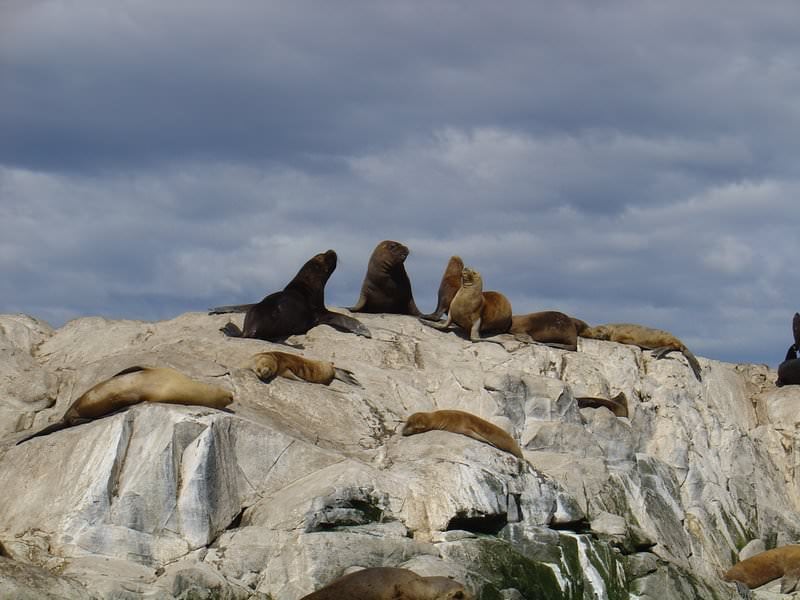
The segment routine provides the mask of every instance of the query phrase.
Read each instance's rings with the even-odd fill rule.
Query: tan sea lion
[[[507,298],[499,292],[490,291],[482,292],[482,278],[479,272],[466,266],[462,271],[461,286],[449,306],[447,320],[443,323],[436,323],[421,319],[422,323],[441,330],[447,329],[454,323],[468,333],[471,341],[478,341],[481,333],[507,333],[511,325],[512,313],[511,305]]]
[[[95,385],[73,402],[59,421],[17,442],[19,444],[32,438],[97,419],[138,403],[149,402],[204,406],[221,410],[233,402],[233,393],[225,389],[193,380],[172,368],[163,368],[134,366],[126,369],[106,380]]]
[[[662,358],[667,354],[674,351],[679,351],[685,356],[697,379],[701,382],[701,368],[696,358],[680,340],[669,332],[636,324],[622,323],[601,325],[594,327],[589,327],[582,331],[579,335],[586,338],[610,341],[637,346],[641,348],[652,350],[654,356],[658,359]]]
[[[360,296],[356,304],[348,309],[352,312],[405,314],[415,316],[421,314],[414,301],[410,281],[404,266],[404,262],[409,254],[409,249],[401,243],[390,240],[386,240],[379,243],[374,250],[369,260],[366,274],[361,287]]]
[[[466,590],[462,584],[446,577],[422,577],[408,569],[389,567],[374,567],[357,571],[339,578],[319,590],[305,596],[299,600],[472,600],[473,596]]]
[[[494,424],[471,413],[458,410],[438,410],[430,412],[418,412],[411,415],[407,420],[402,430],[402,435],[407,436],[434,430],[441,430],[461,434],[491,445],[503,451],[508,452],[520,459],[524,459],[522,451],[516,441],[506,431]]]
[[[330,311],[325,307],[324,288],[337,263],[337,256],[335,250],[329,250],[313,257],[304,264],[296,275],[283,290],[268,295],[261,302],[251,305],[240,305],[211,309],[212,313],[226,312],[222,309],[248,307],[242,330],[230,322],[221,329],[227,335],[233,337],[255,338],[272,341],[280,341],[291,335],[303,334],[317,325],[326,324],[340,330],[366,337],[371,337],[368,329],[358,320],[346,315]]]
[[[437,296],[437,305],[434,312],[422,316],[422,318],[430,320],[438,321],[444,313],[448,312],[451,303],[461,284],[462,273],[464,266],[463,260],[458,256],[453,255],[449,260],[440,283]]]
[[[279,376],[290,379],[302,380],[313,383],[328,385],[335,379],[339,380],[352,385],[360,385],[351,371],[335,367],[333,363],[329,362],[310,359],[302,356],[278,351],[257,353],[252,357],[248,365],[263,382],[270,382],[274,377]]]
[[[588,325],[584,322],[558,311],[543,311],[520,315],[512,316],[509,332],[518,336],[529,336],[533,341],[562,348],[573,351],[577,351],[577,338],[580,332],[588,328]]]
[[[800,545],[788,545],[759,553],[736,564],[722,576],[727,581],[738,581],[751,589],[756,588],[781,577],[785,578],[781,586],[781,593],[788,593],[796,589],[797,584],[800,579]]]

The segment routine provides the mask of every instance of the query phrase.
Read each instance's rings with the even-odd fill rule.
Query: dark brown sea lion
[[[338,329],[366,337],[371,337],[369,330],[359,321],[351,317],[326,310],[324,298],[324,288],[337,263],[337,255],[332,249],[314,256],[306,262],[296,275],[283,290],[266,296],[262,301],[249,307],[241,330],[230,322],[221,331],[232,337],[254,338],[273,341],[282,340],[291,335],[303,334],[317,325],[326,324]]]
[[[410,281],[404,266],[404,262],[409,254],[409,249],[401,243],[390,240],[386,240],[379,243],[374,250],[369,260],[367,270],[357,303],[348,310],[355,312],[403,314],[417,316],[421,314],[414,301]]]
[[[621,323],[617,324],[607,324],[584,329],[579,335],[587,338],[610,341],[638,346],[642,348],[652,350],[654,356],[658,359],[662,358],[667,354],[674,351],[679,351],[685,356],[697,379],[701,381],[701,368],[696,358],[679,339],[667,331],[651,328],[636,324]]]
[[[418,412],[411,415],[407,420],[402,430],[402,435],[407,436],[434,430],[442,430],[465,435],[477,440],[491,445],[503,451],[508,452],[520,459],[524,459],[522,451],[516,441],[505,431],[496,425],[468,412],[457,410],[439,410],[430,412]]]
[[[249,366],[263,382],[270,382],[274,377],[279,376],[290,379],[298,379],[313,383],[328,385],[335,379],[339,380],[352,385],[360,385],[351,371],[336,367],[330,362],[314,360],[297,355],[278,351],[256,353],[250,360]]]
[[[453,255],[449,260],[440,283],[437,296],[437,305],[434,312],[421,316],[425,319],[437,321],[448,311],[451,303],[455,295],[461,286],[462,273],[464,266],[463,260],[458,256]]]
[[[558,311],[543,311],[520,315],[512,316],[509,332],[518,336],[529,336],[533,341],[558,347],[573,351],[577,351],[577,339],[579,332],[587,329],[588,325],[584,322]]]
[[[778,377],[775,383],[779,387],[786,385],[800,385],[800,360],[798,360],[797,352],[800,347],[800,314],[795,313],[793,320],[793,335],[795,343],[788,348],[784,361],[778,366]]]
[[[124,370],[109,379],[95,385],[73,402],[59,421],[17,442],[19,444],[27,440],[99,418],[133,405],[144,402],[154,402],[174,404],[205,406],[221,410],[233,402],[233,394],[228,390],[196,381],[171,368],[156,368],[135,366]]]
[[[450,304],[446,321],[442,323],[431,322],[421,318],[422,323],[438,329],[448,329],[453,322],[469,334],[470,340],[475,341],[480,340],[480,333],[507,333],[511,325],[512,315],[511,304],[503,294],[494,291],[482,292],[482,275],[476,270],[467,267],[462,270],[462,277],[461,286]]]
[[[781,577],[785,578],[781,586],[781,593],[788,593],[795,590],[800,579],[800,545],[787,545],[774,549],[765,551],[739,562],[726,572],[722,577],[727,581],[737,581],[752,589],[758,587]]]
[[[339,578],[317,591],[305,596],[300,600],[472,600],[473,596],[466,590],[462,584],[445,577],[423,577],[407,569],[388,567],[374,567],[357,571]]]

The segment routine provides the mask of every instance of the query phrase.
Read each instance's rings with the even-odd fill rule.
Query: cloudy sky
[[[225,303],[254,301],[283,287],[309,256],[333,247],[340,262],[326,289],[332,307],[354,304],[371,250],[381,239],[401,240],[413,251],[406,264],[420,309],[433,310],[439,280],[448,258],[455,253],[483,273],[485,288],[505,292],[517,313],[556,309],[594,323],[635,322],[671,330],[701,357],[778,365],[791,341],[791,317],[800,307],[800,35],[800,7],[795,0],[753,1],[421,1],[117,0],[0,0],[0,313],[25,312],[56,325],[86,315],[156,320]]]

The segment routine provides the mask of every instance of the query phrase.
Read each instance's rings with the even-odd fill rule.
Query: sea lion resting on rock
[[[526,335],[533,341],[573,351],[577,351],[577,338],[581,332],[587,329],[588,325],[582,321],[557,311],[543,311],[520,315],[512,316],[509,332],[522,340]]]
[[[317,591],[305,596],[300,600],[472,600],[473,596],[466,590],[462,584],[446,577],[423,577],[407,569],[388,567],[374,567],[357,571],[339,578]]]
[[[404,266],[404,262],[409,254],[409,249],[401,243],[390,240],[386,240],[379,243],[374,250],[369,260],[366,274],[361,287],[360,296],[356,304],[348,309],[353,312],[405,314],[418,317],[421,313],[414,302],[410,281]]]
[[[793,334],[795,343],[789,347],[785,358],[778,368],[778,378],[775,384],[779,387],[785,385],[800,385],[800,361],[797,356],[797,352],[800,347],[800,314],[795,313],[793,320]]]
[[[272,341],[282,340],[291,335],[303,334],[317,325],[326,324],[338,329],[366,337],[371,337],[368,329],[359,321],[351,317],[327,310],[324,301],[324,288],[337,263],[337,256],[333,249],[316,255],[306,262],[296,275],[283,290],[266,296],[261,302],[248,306],[242,330],[232,323],[228,323],[222,330],[227,335],[233,337],[255,338]],[[219,307],[215,310],[238,307]]]
[[[439,286],[437,297],[437,305],[434,312],[422,316],[422,318],[435,321],[438,321],[444,313],[448,312],[451,302],[461,286],[462,273],[464,268],[463,260],[458,256],[453,255],[449,260]]]
[[[59,421],[17,442],[19,444],[27,440],[99,418],[133,405],[144,402],[154,402],[174,404],[205,406],[221,410],[233,402],[232,392],[222,388],[192,380],[174,369],[135,366],[124,370],[104,381],[95,385],[73,402]]]
[[[461,286],[455,295],[448,309],[448,319],[443,323],[434,323],[421,318],[421,322],[437,329],[446,329],[453,323],[468,332],[471,341],[478,341],[481,333],[507,333],[511,325],[512,315],[511,304],[503,294],[491,291],[487,292],[482,292],[482,278],[480,272],[467,267],[462,270]]]
[[[298,355],[277,351],[270,351],[256,354],[252,357],[248,365],[263,382],[270,382],[274,377],[279,376],[286,378],[328,385],[335,379],[339,380],[352,385],[360,385],[351,371],[335,367],[333,363],[306,358]]]
[[[674,351],[679,351],[685,356],[697,379],[701,382],[701,368],[696,358],[679,339],[667,331],[651,328],[636,324],[621,323],[617,324],[607,324],[594,327],[589,327],[580,332],[579,336],[592,339],[604,340],[638,346],[642,348],[652,350],[654,356],[658,359],[662,358],[667,354]]]
[[[781,587],[781,593],[788,593],[796,589],[800,576],[800,545],[788,545],[759,553],[736,564],[722,576],[727,581],[738,581],[751,589],[759,587],[780,577],[784,577]]]
[[[505,431],[496,425],[473,414],[458,410],[438,410],[430,412],[418,412],[411,415],[407,420],[402,430],[402,435],[407,436],[434,430],[441,430],[461,434],[491,445],[503,451],[508,452],[520,459],[524,459],[523,453],[516,441]]]

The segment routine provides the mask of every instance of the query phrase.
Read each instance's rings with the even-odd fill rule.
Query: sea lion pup
[[[402,435],[407,436],[434,430],[442,430],[465,435],[474,439],[491,445],[503,451],[508,452],[520,459],[524,459],[523,453],[516,441],[506,431],[494,424],[471,413],[458,410],[439,410],[430,412],[418,412],[411,415],[407,420],[402,430]]]
[[[263,381],[267,383],[277,376],[292,379],[328,385],[335,379],[339,380],[352,385],[361,386],[351,371],[335,367],[333,363],[306,358],[298,355],[277,351],[270,351],[255,354],[251,359],[248,366]]]
[[[371,337],[369,330],[359,321],[351,317],[327,310],[324,301],[324,288],[337,263],[337,256],[335,250],[329,250],[313,257],[304,264],[296,275],[283,290],[266,296],[262,301],[249,307],[241,330],[231,322],[220,330],[230,337],[254,338],[272,341],[282,340],[291,335],[305,333],[312,328],[321,324],[327,324],[337,329],[366,337]]]
[[[379,243],[374,250],[369,260],[366,274],[361,287],[360,296],[356,304],[348,309],[352,312],[381,313],[403,314],[417,316],[422,315],[414,301],[410,281],[404,266],[404,262],[409,254],[409,249],[398,241],[386,240]]]
[[[203,406],[219,409],[223,409],[233,402],[233,393],[225,389],[193,380],[173,369],[135,366],[126,369],[106,380],[95,385],[73,402],[59,421],[48,426],[36,433],[19,440],[17,445],[30,439],[93,420],[142,402],[154,402],[174,404]]]
[[[461,286],[449,306],[447,320],[443,323],[436,323],[420,318],[421,322],[437,329],[444,330],[454,323],[469,333],[470,340],[474,342],[480,340],[480,333],[507,333],[511,325],[512,315],[511,304],[503,294],[494,291],[482,292],[482,274],[466,266],[462,271]]]
[[[723,575],[723,580],[740,582],[751,589],[759,587],[780,577],[784,577],[781,588],[781,593],[788,593],[796,588],[800,574],[800,545],[787,545],[759,553],[736,564]]]
[[[374,567],[357,571],[339,578],[317,591],[305,596],[299,600],[472,600],[473,596],[467,591],[461,583],[446,577],[423,577],[408,569],[389,567]]]
[[[527,336],[533,341],[577,352],[577,338],[579,333],[587,329],[588,325],[584,322],[558,311],[543,311],[520,315],[512,316],[509,333],[522,337]]]
[[[454,297],[461,285],[461,279],[464,266],[463,260],[458,256],[455,255],[450,257],[439,286],[437,297],[437,305],[434,312],[422,316],[422,318],[429,320],[438,321],[444,313],[448,312],[451,303]]]
[[[588,327],[579,333],[579,337],[610,341],[637,346],[641,348],[652,350],[653,357],[660,359],[670,352],[679,351],[685,356],[697,379],[701,382],[701,368],[696,358],[680,340],[669,332],[636,324],[619,323],[601,325],[594,327]]]

